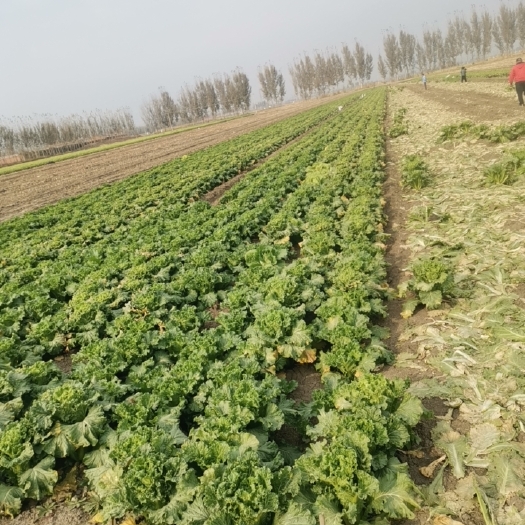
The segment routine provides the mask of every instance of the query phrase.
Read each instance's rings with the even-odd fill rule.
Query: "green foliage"
[[[58,473],[53,469],[55,461],[53,457],[47,456],[34,466],[26,471],[20,476],[19,485],[24,492],[25,496],[32,499],[40,500],[47,495],[51,494],[58,479]]]
[[[411,316],[419,304],[423,304],[427,309],[438,309],[445,299],[453,297],[456,293],[456,287],[454,283],[454,278],[452,270],[448,263],[431,258],[426,258],[415,262],[411,268],[412,278],[399,286],[399,293],[400,297],[406,297],[408,292],[414,297],[405,302],[403,311],[401,315],[406,318]]]
[[[24,496],[24,492],[21,488],[0,484],[0,516],[4,516],[13,517],[19,513],[21,509],[22,499]]]
[[[416,190],[420,190],[430,184],[431,180],[431,175],[428,167],[422,158],[422,157],[416,154],[408,155],[403,158],[401,172],[401,185]]]
[[[525,151],[520,150],[511,152],[510,152],[498,163],[491,166],[484,171],[485,181],[487,185],[512,185],[521,176],[525,173]]]
[[[406,471],[406,466],[402,466],[392,456],[395,450],[408,444],[411,440],[410,427],[418,421],[423,412],[420,402],[404,396],[404,386],[400,383],[390,382],[381,376],[373,376],[368,374],[353,382],[336,381],[330,392],[317,396],[318,424],[308,430],[314,441],[306,454],[297,461],[297,466],[311,484],[310,488],[322,502],[326,497],[339,503],[335,508],[350,523],[359,523],[372,515],[394,518],[412,518],[414,509],[418,508],[415,488]]]
[[[408,124],[405,118],[407,112],[406,108],[400,108],[396,113],[393,119],[393,123],[389,131],[389,135],[392,139],[403,135],[408,134]]]
[[[504,143],[514,141],[525,135],[525,122],[518,122],[508,125],[502,125],[492,128],[484,124],[476,124],[471,121],[465,121],[460,123],[451,125],[444,126],[441,130],[439,135],[438,142],[442,143],[451,140],[462,139],[468,137],[485,140],[497,143]]]
[[[45,498],[52,490],[64,465],[83,462],[90,492],[96,496],[102,521],[118,520],[133,515],[153,524],[314,524],[321,511],[333,524],[343,519],[408,516],[412,506],[401,468],[395,471],[391,459],[398,449],[411,443],[410,427],[419,420],[419,404],[405,394],[405,386],[369,374],[379,364],[389,357],[369,319],[385,314],[386,274],[381,244],[384,240],[381,184],[384,178],[384,90],[376,90],[363,99],[351,98],[344,113],[323,107],[270,128],[178,160],[114,186],[0,226],[0,507],[5,514],[16,514],[24,497]],[[313,403],[300,407],[287,397],[296,386],[275,373],[292,362],[316,363],[327,381]],[[302,138],[247,175],[212,208],[198,197],[311,128]],[[304,440],[314,442],[308,455],[276,440],[285,422],[296,427]],[[72,372],[63,375],[53,364],[53,357],[74,351]],[[309,429],[312,415],[320,422]]]

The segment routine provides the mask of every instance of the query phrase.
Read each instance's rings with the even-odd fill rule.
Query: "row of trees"
[[[115,111],[96,111],[79,115],[73,115],[65,117],[57,117],[49,115],[9,119],[3,119],[0,123],[0,156],[23,155],[66,145],[76,145],[103,137],[127,136],[136,134],[133,116],[129,108],[122,108]]]
[[[180,122],[189,123],[215,117],[219,114],[223,116],[234,113],[249,111],[251,100],[251,87],[247,76],[241,69],[237,69],[229,75],[217,75],[213,79],[199,80],[192,86],[187,85],[183,87],[176,102],[165,89],[161,88],[158,95],[153,95],[142,107],[142,117],[147,129],[151,132],[172,127]]]
[[[458,16],[448,21],[446,30],[436,29],[425,29],[420,39],[402,29],[399,34],[387,33],[383,39],[384,53],[378,56],[377,67],[380,75],[384,80],[409,76],[418,71],[429,71],[456,65],[467,59],[485,59],[496,48],[502,54],[513,52],[516,42],[525,49],[525,5],[521,1],[514,9],[503,2],[494,16],[486,10],[480,13],[474,9],[468,20]],[[163,89],[142,107],[143,118],[150,131],[171,127],[179,122],[193,122],[207,118],[247,110],[250,104],[251,88],[247,76],[239,69],[232,74],[199,81],[193,87],[185,86],[176,101]],[[361,85],[371,80],[374,64],[373,56],[357,41],[352,48],[345,44],[339,51],[316,52],[312,55],[305,54],[294,61],[289,70],[296,96],[305,99],[326,94],[357,83]],[[283,102],[286,90],[283,74],[272,64],[267,64],[257,72],[261,95],[270,105]]]
[[[521,49],[525,48],[525,5],[521,2],[514,8],[502,3],[494,16],[487,11],[479,13],[474,8],[469,19],[457,16],[449,21],[445,32],[439,29],[425,30],[419,40],[412,34],[401,30],[398,35],[388,32],[383,39],[384,55],[379,56],[377,65],[379,73],[384,80],[388,78],[393,79],[412,75],[416,70],[429,71],[454,66],[465,60],[485,59],[495,47],[500,54],[510,54],[518,43]]]
[[[262,96],[266,102],[276,104],[283,101],[286,93],[284,77],[272,64],[266,64],[263,69],[259,69],[258,76]]]
[[[425,29],[420,38],[403,30],[396,34],[387,31],[383,39],[383,53],[378,56],[377,67],[383,80],[409,76],[418,71],[427,71],[453,66],[468,59],[485,59],[495,48],[501,54],[510,54],[517,45],[525,49],[525,3],[521,0],[515,8],[501,2],[499,9],[494,15],[487,11],[479,12],[474,8],[468,19],[458,16],[449,20],[445,30],[437,29]],[[247,111],[250,107],[252,89],[247,75],[239,68],[230,74],[218,75],[208,79],[196,81],[193,86],[185,85],[175,100],[163,87],[142,106],[142,117],[149,132],[171,128],[180,123],[191,123],[214,117]],[[72,145],[102,137],[136,134],[132,113],[125,107],[116,111],[97,112],[60,118],[46,116],[35,118],[13,119],[0,122],[0,157],[38,151],[64,144]],[[294,61],[289,70],[296,96],[305,99],[326,94],[357,83],[361,84],[370,81],[373,70],[373,56],[357,41],[352,48],[345,44],[337,51],[315,52],[312,56],[305,54]],[[258,71],[261,95],[269,104],[278,104],[284,100],[286,89],[284,76],[273,64],[267,64]]]
[[[310,98],[315,95],[321,96],[331,91],[340,89],[345,83],[351,84],[356,81],[362,84],[370,80],[373,69],[373,57],[357,41],[352,51],[345,43],[342,48],[340,53],[330,52],[323,54],[317,51],[312,59],[308,54],[295,61],[289,70],[296,95],[304,99]]]

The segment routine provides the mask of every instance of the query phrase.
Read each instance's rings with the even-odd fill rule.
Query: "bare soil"
[[[439,87],[435,84],[429,84],[428,88],[425,92],[421,85],[407,85],[406,89],[416,92],[425,96],[425,98],[435,101],[442,105],[445,109],[457,114],[461,114],[467,119],[471,119],[477,121],[497,121],[509,119],[525,119],[525,108],[518,105],[517,100],[513,103],[490,94],[478,93],[468,90],[468,83],[463,85],[464,89],[460,92],[454,92]]]
[[[523,57],[523,53],[518,53],[506,56],[500,56],[487,59],[467,66],[467,71],[484,71],[502,68],[508,68],[510,72],[510,70],[515,63],[515,58],[519,57]],[[456,65],[455,67],[445,69],[440,71],[442,73],[450,72],[458,74],[457,73],[459,69]]]
[[[88,525],[91,517],[79,508],[65,506],[64,504],[57,506],[50,506],[46,508],[42,506],[33,508],[22,513],[13,519],[5,518],[0,518],[0,525]]]
[[[307,403],[311,401],[313,392],[322,388],[321,377],[320,373],[315,368],[313,364],[296,364],[295,366],[286,372],[286,379],[289,381],[296,381],[298,384],[297,388],[291,393],[290,397],[298,403],[302,402]]]
[[[312,364],[296,364],[283,374],[287,381],[297,381],[297,388],[288,396],[297,403],[307,403],[311,401],[313,392],[322,388],[321,375]],[[296,428],[288,424],[284,424],[273,436],[277,442],[293,446],[304,451],[307,445],[303,440],[300,432]]]
[[[153,140],[125,146],[104,152],[95,153],[81,157],[0,176],[0,222],[57,202],[63,199],[77,196],[103,185],[115,182],[183,156],[269,125],[349,94],[339,94],[329,97],[301,102],[261,111],[238,119]]]

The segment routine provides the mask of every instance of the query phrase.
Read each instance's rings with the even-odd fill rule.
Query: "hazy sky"
[[[113,109],[128,105],[137,117],[142,103],[162,85],[175,97],[183,83],[192,83],[196,77],[206,78],[217,72],[229,72],[239,65],[250,76],[255,101],[259,99],[257,67],[269,61],[284,71],[299,53],[339,46],[342,41],[352,45],[355,37],[376,58],[381,49],[382,31],[388,29],[397,32],[402,28],[419,36],[425,24],[445,26],[448,16],[460,10],[468,16],[472,5],[485,6],[491,11],[497,8],[500,0],[486,0],[482,3],[464,0],[266,0],[258,2],[251,0],[0,0],[0,46],[1,50],[0,116],[11,116],[49,113],[63,115],[93,109]],[[291,82],[287,86],[287,96],[293,96]]]

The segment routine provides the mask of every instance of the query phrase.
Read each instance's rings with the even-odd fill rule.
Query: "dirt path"
[[[57,202],[63,199],[80,195],[102,185],[119,181],[139,172],[155,167],[179,157],[261,128],[346,95],[346,94],[302,102],[262,111],[252,115],[200,129],[195,129],[179,134],[127,146],[53,164],[0,176],[0,222]]]
[[[453,113],[462,115],[467,119],[487,121],[497,121],[511,119],[515,120],[517,119],[521,120],[525,119],[525,109],[517,104],[517,101],[513,102],[505,100],[493,95],[481,93],[469,90],[469,83],[461,85],[461,88],[454,92],[448,89],[441,88],[436,85],[429,85],[428,91],[424,91],[420,85],[407,85],[406,89],[419,94],[427,99],[441,104],[443,108]]]

